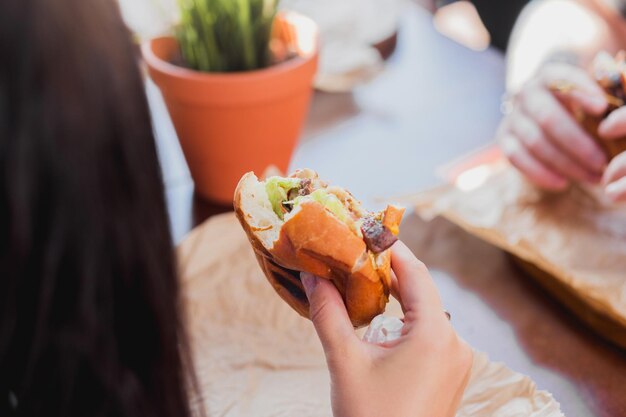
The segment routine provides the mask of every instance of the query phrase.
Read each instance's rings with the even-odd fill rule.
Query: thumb
[[[358,339],[355,333],[343,301],[337,289],[330,280],[322,279],[306,272],[301,272],[301,280],[310,304],[310,318],[314,325],[317,333],[327,357],[333,357],[335,352],[345,350],[345,345]]]
[[[626,107],[622,107],[617,109],[610,113],[608,117],[603,120],[598,127],[598,131],[599,135],[606,139],[618,139],[623,137],[626,133]]]

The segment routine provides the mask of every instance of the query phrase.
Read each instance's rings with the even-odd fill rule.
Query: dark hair
[[[156,149],[136,51],[114,0],[1,0],[0,5],[0,219],[0,415],[41,416],[189,416],[189,356],[179,303],[179,288]]]

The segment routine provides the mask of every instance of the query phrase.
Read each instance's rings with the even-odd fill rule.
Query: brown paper
[[[425,219],[440,215],[459,225],[471,233],[511,253],[522,260],[524,266],[550,291],[583,319],[616,343],[623,344],[626,339],[626,207],[609,203],[596,188],[576,186],[564,193],[544,193],[532,187],[510,166],[504,165],[487,177],[483,183],[470,191],[464,191],[458,187],[448,186],[417,195],[416,209]]]
[[[259,268],[247,239],[232,213],[214,217],[193,231],[180,245],[178,252],[194,355],[204,401],[209,415],[229,417],[242,416],[270,417],[283,416],[331,416],[329,378],[322,350],[311,323],[297,315],[276,295]],[[508,369],[501,364],[491,363],[484,354],[476,352],[470,381],[457,417],[546,417],[561,416],[558,404],[549,393],[538,391],[530,379]],[[395,303],[389,306],[388,313],[400,313],[399,305]]]

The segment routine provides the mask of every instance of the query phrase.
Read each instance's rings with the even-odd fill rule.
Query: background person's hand
[[[608,197],[615,202],[626,202],[626,152],[623,152],[612,159],[612,160],[607,168],[603,179],[603,183],[605,187],[605,192]]]
[[[611,160],[603,176],[603,182],[607,196],[616,202],[626,201],[626,152],[623,152]],[[598,131],[600,136],[607,141],[619,139],[626,137],[626,106],[614,110],[599,126]]]
[[[579,124],[564,105],[565,102],[579,106],[588,114],[599,115],[605,111],[607,104],[603,91],[589,75],[580,68],[564,64],[553,64],[544,66],[533,79],[529,80],[515,98],[511,111],[503,120],[496,135],[503,151],[513,165],[538,187],[550,190],[563,190],[571,181],[595,183],[599,181],[607,162],[606,157],[601,149]],[[572,86],[568,92],[559,93],[552,91],[551,87],[560,84]]]
[[[470,347],[459,338],[446,317],[436,288],[426,268],[401,241],[392,246],[392,267],[397,277],[394,283],[394,293],[399,295],[405,315],[402,335],[399,339],[382,346],[371,344],[360,340],[355,333],[340,295],[332,283],[305,273],[301,275],[309,299],[311,317],[324,349],[331,378],[331,400],[335,417],[374,417],[383,416],[406,417],[454,417],[469,377],[473,357]]]

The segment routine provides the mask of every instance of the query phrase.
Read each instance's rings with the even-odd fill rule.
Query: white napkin
[[[397,31],[399,17],[404,4],[403,0],[282,0],[280,4],[282,9],[294,10],[312,18],[318,25],[320,29],[321,44],[319,69],[315,84],[318,89],[331,92],[346,92],[371,79],[382,70],[383,61],[377,49],[373,45],[389,38]]]

